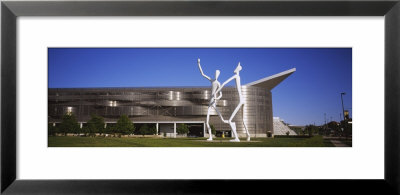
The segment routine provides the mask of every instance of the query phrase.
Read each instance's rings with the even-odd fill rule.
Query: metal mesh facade
[[[134,122],[149,122],[178,121],[206,121],[208,106],[211,96],[211,92],[209,87],[180,87],[170,88],[52,88],[48,90],[48,112],[49,122],[60,122],[63,115],[68,112],[72,112],[76,115],[79,122],[85,122],[89,120],[91,114],[95,114],[104,117],[105,122],[116,122],[121,115],[125,114]],[[265,134],[269,131],[273,133],[272,99],[271,92],[263,88],[248,86],[242,86],[242,92],[245,100],[244,113],[243,118],[251,134]],[[238,93],[236,87],[225,87],[222,91],[223,95],[216,105],[225,119],[229,118],[239,101]],[[214,110],[210,118],[210,124],[213,124],[217,130],[231,131],[229,125],[222,122]],[[245,133],[242,117],[242,113],[240,110],[234,118],[239,135]]]

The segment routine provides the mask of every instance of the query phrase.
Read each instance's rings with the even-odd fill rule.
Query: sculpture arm
[[[220,93],[219,96],[217,97],[218,101],[222,96],[222,92],[220,91],[218,92]]]
[[[198,59],[198,66],[201,73],[203,77],[204,77],[210,81],[211,81],[211,78],[204,74],[200,64],[200,59]]]
[[[216,93],[221,92],[222,88],[228,83],[237,77],[237,75],[235,75],[233,76],[223,83],[216,92]]]

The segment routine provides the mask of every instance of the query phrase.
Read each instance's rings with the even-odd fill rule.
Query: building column
[[[156,135],[158,135],[159,131],[159,123],[156,123]]]
[[[174,138],[176,138],[176,123],[174,123]]]
[[[206,137],[206,123],[203,123],[203,137]]]
[[[56,125],[56,123],[53,123],[53,127],[57,126]]]
[[[107,123],[104,123],[104,128],[108,127],[107,126]]]
[[[80,128],[82,129],[83,125],[82,121],[80,124]]]

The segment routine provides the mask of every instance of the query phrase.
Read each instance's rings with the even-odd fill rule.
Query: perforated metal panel
[[[91,114],[96,114],[104,117],[106,122],[113,122],[117,121],[120,115],[124,114],[130,117],[132,121],[155,121],[205,121],[207,115],[208,105],[211,95],[210,89],[206,87],[194,87],[172,88],[87,88],[49,89],[48,98],[48,108],[49,122],[59,122],[63,114],[67,112],[68,107],[72,107],[72,111],[81,123],[89,120]],[[243,122],[245,122],[251,134],[264,134],[268,131],[273,131],[272,112],[272,100],[271,92],[263,88],[248,86],[243,86],[242,89],[245,104],[242,117],[242,111],[239,111],[232,121],[236,122],[238,133],[245,133]],[[225,119],[229,119],[233,111],[236,107],[239,101],[238,93],[236,87],[225,87],[223,90],[223,97],[217,102],[217,107]],[[230,130],[229,125],[222,122],[214,110],[210,118],[210,123],[214,125],[217,130]]]

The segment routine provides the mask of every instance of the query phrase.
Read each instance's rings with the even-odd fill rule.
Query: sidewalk
[[[331,137],[323,136],[324,140],[328,140],[336,147],[352,147],[342,142],[341,139],[344,139],[340,137]]]
[[[338,140],[331,140],[333,139],[330,140],[332,144],[336,147],[349,147],[349,146],[345,144]]]

